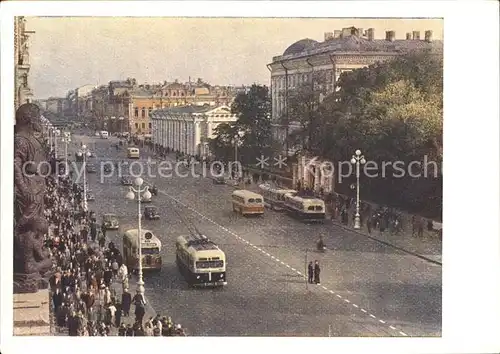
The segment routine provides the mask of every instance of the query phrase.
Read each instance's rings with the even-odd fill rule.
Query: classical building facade
[[[405,39],[396,39],[395,31],[386,31],[384,39],[375,39],[375,32],[372,27],[365,31],[361,28],[350,27],[325,33],[323,43],[310,39],[302,39],[288,47],[282,55],[274,57],[272,63],[268,65],[271,75],[271,80],[273,135],[276,141],[281,143],[284,151],[288,154],[295,153],[288,145],[288,135],[301,126],[287,110],[289,98],[295,90],[304,85],[310,85],[311,89],[316,87],[322,94],[319,99],[335,91],[336,83],[342,73],[369,66],[377,62],[382,62],[413,51],[425,51],[442,53],[443,47],[442,41],[435,41],[432,37],[432,31],[425,31],[422,39],[418,30],[406,34]],[[308,187],[318,191],[322,189],[326,192],[333,190],[334,177],[323,169],[324,163],[320,161],[311,161],[305,151],[298,158],[298,162],[293,165],[293,175],[294,185],[298,182],[304,187]]]
[[[365,31],[361,28],[350,27],[325,33],[324,41],[320,42],[310,39],[303,39],[289,46],[282,55],[273,57],[272,63],[267,65],[271,75],[273,135],[277,141],[282,142],[285,148],[288,134],[294,130],[299,128],[299,124],[293,121],[287,110],[290,94],[300,86],[304,84],[315,85],[315,80],[320,83],[325,94],[332,93],[335,89],[335,84],[342,73],[371,65],[377,62],[385,61],[408,52],[421,50],[442,51],[443,46],[442,41],[433,41],[432,36],[432,31],[425,31],[425,36],[421,39],[419,30],[407,33],[405,39],[396,39],[395,31],[387,31],[384,39],[375,39],[375,30],[371,28]]]
[[[151,117],[152,125],[152,139],[155,144],[191,155],[207,156],[210,154],[208,146],[208,139],[215,137],[213,132],[219,124],[226,123],[231,123],[237,121],[237,116],[233,114],[228,106],[222,105],[214,107],[207,105],[203,106],[189,105],[191,106],[174,107],[152,111]]]
[[[29,36],[35,32],[26,30],[26,20],[22,15],[14,18],[14,51],[15,69],[14,73],[15,83],[15,100],[14,104],[16,109],[21,105],[32,101],[33,94],[28,82],[28,76],[30,69],[29,40]]]

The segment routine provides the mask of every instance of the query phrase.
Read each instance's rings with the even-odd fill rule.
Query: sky
[[[288,46],[305,37],[323,42],[325,33],[351,26],[359,28],[375,28],[375,38],[385,38],[385,31],[395,30],[397,39],[404,39],[407,31],[419,30],[423,39],[425,30],[432,30],[434,39],[443,39],[443,21],[439,19],[387,19],[283,18],[193,18],[143,17],[27,17],[27,30],[35,31],[30,40],[30,55],[31,67],[29,79],[36,98],[63,97],[68,91],[84,85],[100,85],[130,77],[136,78],[139,83],[154,83],[178,80],[182,82],[199,78],[214,85],[269,84],[270,74],[266,66],[271,62],[273,56],[281,55]]]

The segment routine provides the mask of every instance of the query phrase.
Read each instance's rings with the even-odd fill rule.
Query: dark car
[[[121,184],[127,186],[132,186],[133,184],[132,178],[129,176],[123,176],[121,179]]]
[[[87,201],[95,201],[95,196],[93,192],[89,190],[88,192],[87,190],[87,198],[86,196]]]
[[[87,163],[86,168],[87,173],[96,173],[97,171],[97,169],[95,165],[93,164],[88,164]]]
[[[103,215],[103,224],[106,230],[115,230],[119,228],[119,223],[118,219],[116,215],[111,213],[108,213]]]
[[[150,220],[155,220],[160,218],[160,216],[156,207],[154,206],[146,206],[144,210],[144,215],[145,219]]]
[[[224,176],[218,176],[213,178],[213,183],[216,184],[224,184],[226,183],[225,178]]]

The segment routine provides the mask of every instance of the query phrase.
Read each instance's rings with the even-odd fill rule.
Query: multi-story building
[[[101,86],[93,90],[90,107],[86,107],[98,127],[112,131],[128,131],[133,134],[151,134],[151,124],[150,115],[152,111],[171,107],[191,105],[196,106],[206,106],[229,105],[235,97],[233,88],[222,86],[210,86],[199,79],[195,82],[182,83],[176,82],[151,85],[147,84],[138,85],[135,79],[131,78],[123,81],[112,81],[106,86]]]
[[[191,155],[208,156],[209,152],[208,139],[214,138],[214,131],[219,124],[226,123],[231,123],[237,121],[237,115],[231,113],[231,109],[227,105],[214,106],[201,106],[191,105],[185,106],[172,107],[153,111],[151,115],[152,127],[152,137],[153,143],[161,146],[167,148]]]
[[[287,138],[291,132],[300,128],[300,124],[291,117],[287,109],[289,100],[294,91],[303,85],[310,85],[311,90],[316,87],[325,95],[318,95],[319,99],[334,91],[337,80],[343,72],[350,71],[368,66],[377,62],[382,62],[413,51],[443,52],[443,41],[435,41],[432,37],[432,31],[425,31],[425,37],[421,39],[419,30],[407,33],[405,39],[396,39],[395,31],[387,31],[384,39],[375,39],[375,32],[372,27],[366,31],[360,28],[351,27],[325,33],[323,43],[310,39],[303,39],[289,46],[282,55],[274,57],[272,63],[268,65],[271,75],[271,80],[273,135],[276,141],[281,143],[284,151],[289,155],[294,151],[289,148]],[[306,152],[300,155],[297,163],[292,166],[294,183],[300,182],[302,186],[306,186],[318,190],[322,189],[326,192],[333,190],[334,179],[331,173],[326,173],[320,160],[311,160]]]
[[[28,83],[28,76],[30,69],[29,42],[29,36],[35,32],[26,30],[26,20],[22,15],[14,18],[14,39],[15,81],[15,100],[14,104],[16,109],[22,104],[27,103],[32,101],[33,94]]]
[[[273,135],[276,140],[283,143],[285,150],[288,150],[286,139],[290,132],[300,127],[290,116],[287,110],[290,94],[301,85],[310,84],[314,88],[315,80],[320,83],[326,94],[333,92],[338,79],[343,72],[365,67],[378,62],[384,61],[409,52],[419,50],[442,51],[443,46],[442,41],[434,41],[432,37],[432,31],[425,31],[425,36],[421,39],[419,30],[406,34],[406,39],[396,39],[395,31],[387,31],[384,39],[375,39],[375,30],[371,28],[364,32],[362,28],[350,27],[325,33],[323,43],[310,39],[302,39],[289,46],[282,55],[273,57],[272,63],[267,65],[271,75]]]

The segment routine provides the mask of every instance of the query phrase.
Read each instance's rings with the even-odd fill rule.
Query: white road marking
[[[301,272],[266,252],[262,249],[254,245],[248,241],[244,239],[232,231],[212,220],[191,207],[188,206],[172,196],[161,190],[159,192],[183,206],[207,220],[238,239],[242,240],[244,242],[255,249],[260,251],[290,269],[294,271],[298,274],[303,276]],[[324,286],[321,287],[325,290],[328,290],[331,294],[335,294],[334,290],[329,290]],[[400,334],[404,336],[408,336],[405,332],[399,331]],[[361,308],[361,312],[368,313],[365,309]],[[342,295],[336,294],[338,298],[342,299]],[[373,314],[369,314],[369,317],[376,318]],[[379,322],[385,324],[386,322],[379,319]],[[350,303],[349,299],[344,299],[345,302]],[[391,325],[389,327],[394,330],[397,329]],[[358,305],[352,304],[354,307],[358,308]]]

